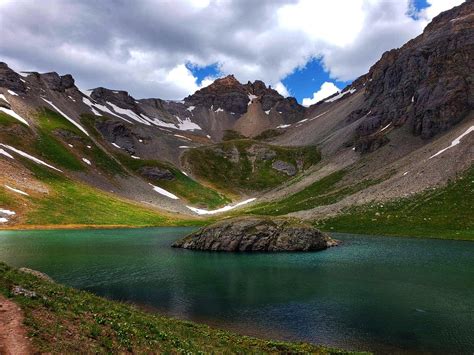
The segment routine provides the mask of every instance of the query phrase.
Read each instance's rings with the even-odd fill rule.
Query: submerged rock
[[[337,242],[324,233],[308,224],[298,220],[285,218],[276,218],[276,219],[253,217],[241,217],[237,218],[227,219],[205,227],[175,242],[172,247],[196,250],[221,251],[234,252],[271,252],[294,251],[314,251],[323,250],[329,247],[336,246]]]

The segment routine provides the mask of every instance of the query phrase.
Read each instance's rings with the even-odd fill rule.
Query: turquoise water
[[[246,334],[289,340],[300,340],[350,349],[362,349],[380,352],[400,351],[407,352],[462,353],[472,354],[474,350],[474,242],[344,235],[334,235],[344,243],[339,247],[316,253],[242,254],[211,253],[172,249],[169,245],[176,239],[190,232],[191,228],[154,228],[127,230],[26,231],[0,231],[0,259],[14,266],[25,266],[45,272],[59,282],[114,299],[130,301],[159,312],[181,318],[200,321]]]

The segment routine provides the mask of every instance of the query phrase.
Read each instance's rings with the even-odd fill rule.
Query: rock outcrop
[[[21,76],[11,69],[10,69],[6,63],[0,62],[0,87],[1,87],[18,92],[25,92],[26,88],[24,84],[21,80]]]
[[[355,133],[355,145],[357,150],[364,152],[372,151],[389,141],[385,136],[392,129],[406,124],[410,125],[412,133],[427,139],[447,130],[465,118],[474,107],[474,58],[472,54],[474,50],[474,1],[466,1],[464,4],[442,13],[433,19],[421,35],[407,43],[403,47],[386,52],[376,64],[372,66],[369,72],[354,82],[352,86],[365,87],[365,102],[363,107],[351,113],[347,118],[347,122],[362,120]]]
[[[329,247],[337,245],[337,242],[310,225],[294,219],[280,218],[275,219],[252,217],[240,217],[221,221],[209,226],[204,227],[188,236],[174,243],[172,246],[178,248],[207,251],[248,252],[278,252],[315,251],[327,249]]]

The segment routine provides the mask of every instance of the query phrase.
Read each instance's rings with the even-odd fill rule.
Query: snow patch
[[[68,144],[69,147],[73,148],[74,146],[72,144]]]
[[[186,172],[182,171],[181,172],[186,176],[188,176],[188,174]]]
[[[252,198],[245,200],[233,205],[228,205],[218,209],[214,210],[209,210],[201,209],[190,206],[185,206],[189,209],[197,214],[202,215],[210,215],[225,212],[236,208],[243,205],[247,204],[256,200],[256,198]]]
[[[57,171],[62,172],[63,171],[59,169],[35,157],[25,152],[8,145],[0,143],[0,147],[1,146],[22,156],[40,165],[43,165]]]
[[[268,115],[269,115],[271,110],[266,110],[268,111],[263,111]]]
[[[7,90],[8,93],[13,96],[19,96],[17,93],[11,90]]]
[[[2,99],[8,103],[9,103],[9,102],[5,96],[3,95],[5,94],[0,94],[0,99]]]
[[[27,196],[29,196],[29,194],[21,190],[17,189],[5,184],[4,186],[9,190],[14,192],[20,194]]]
[[[113,146],[119,149],[121,149],[121,147],[115,143],[111,143]]]
[[[451,142],[451,145],[439,151],[435,154],[430,157],[429,159],[431,159],[441,154],[447,150],[459,144],[460,143],[462,138],[470,133],[474,131],[474,125],[472,126],[471,126],[463,133]]]
[[[175,138],[176,137],[190,141],[193,141],[189,138],[178,134],[174,134]]]
[[[381,129],[380,132],[384,131],[385,130],[390,127],[392,123],[390,121],[390,123]]]
[[[58,112],[64,117],[71,123],[74,125],[85,134],[87,135],[85,136],[89,136],[88,132],[78,123],[74,120],[68,116],[57,107],[50,101],[49,101],[44,98],[41,99],[46,102],[50,105]]]
[[[6,107],[0,107],[0,111],[2,111],[14,118],[28,126],[29,126],[29,123],[23,118],[15,112],[13,110],[5,108]]]
[[[140,123],[147,125],[152,125],[147,120],[136,114],[136,113],[129,109],[125,109],[121,108],[114,104],[110,102],[107,102],[107,105],[111,106],[114,111],[118,114],[124,115]]]
[[[195,106],[189,106],[186,110],[190,112],[192,112],[195,108]]]
[[[325,102],[333,102],[338,100],[344,96],[349,93],[351,94],[357,91],[355,90],[357,89],[350,89],[348,90],[343,92],[339,92],[338,95],[335,96],[331,98],[324,101]]]
[[[218,108],[218,109],[213,112],[219,113],[217,112],[224,112],[224,109],[220,108]]]
[[[142,159],[141,158],[137,156],[133,155],[131,155],[131,158],[138,160]]]
[[[192,147],[188,146],[182,145],[184,146],[179,146],[180,149],[187,149]]]
[[[287,128],[291,126],[291,124],[282,124],[284,125],[280,125],[275,128],[281,128],[282,129]]]
[[[133,123],[118,115],[113,112],[107,107],[104,105],[93,103],[87,98],[83,96],[83,101],[86,105],[90,107],[91,111],[97,116],[102,116],[99,112],[94,109],[96,108],[111,115],[121,119],[129,123]]]
[[[177,196],[171,193],[164,189],[154,185],[149,184],[154,188],[152,189],[160,194],[172,199],[176,199],[174,200],[180,199]]]
[[[11,159],[14,159],[14,157],[3,149],[0,148],[0,154],[5,156]]]
[[[16,214],[15,212],[7,209],[1,209],[0,207],[0,212],[1,214],[5,214],[11,216]]]
[[[82,158],[82,162],[83,160],[86,164],[91,165],[91,161],[85,158]]]

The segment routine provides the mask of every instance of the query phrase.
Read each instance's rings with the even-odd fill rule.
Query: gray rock
[[[16,285],[17,286],[13,286],[13,287],[11,290],[12,295],[17,296],[23,296],[29,298],[36,298],[37,296],[36,292],[32,291]]]
[[[285,162],[280,160],[276,160],[276,161],[272,163],[272,168],[277,171],[280,172],[284,173],[289,176],[293,176],[296,175],[297,171],[296,167],[293,164]]]
[[[55,72],[51,72],[49,73],[39,74],[40,80],[42,80],[47,87],[51,90],[61,92],[65,92],[65,90],[72,88],[75,84],[73,77],[69,74],[61,76]]]
[[[314,251],[323,250],[329,247],[337,245],[337,242],[310,225],[294,219],[282,218],[271,219],[269,218],[247,217],[240,217],[220,221],[212,225],[204,227],[197,231],[175,242],[171,247],[198,250],[236,252],[253,252]]]
[[[20,75],[15,72],[11,69],[10,69],[6,63],[0,62],[0,86],[14,91],[23,93],[27,90],[25,86],[21,79]]]
[[[174,175],[167,169],[156,167],[150,167],[146,166],[139,169],[138,171],[142,176],[151,180],[172,180],[174,179]]]
[[[128,127],[125,123],[113,120],[107,120],[103,121],[96,121],[96,127],[106,140],[112,143],[115,143],[119,146],[125,150],[130,154],[135,154],[135,148],[134,137],[130,127]]]

